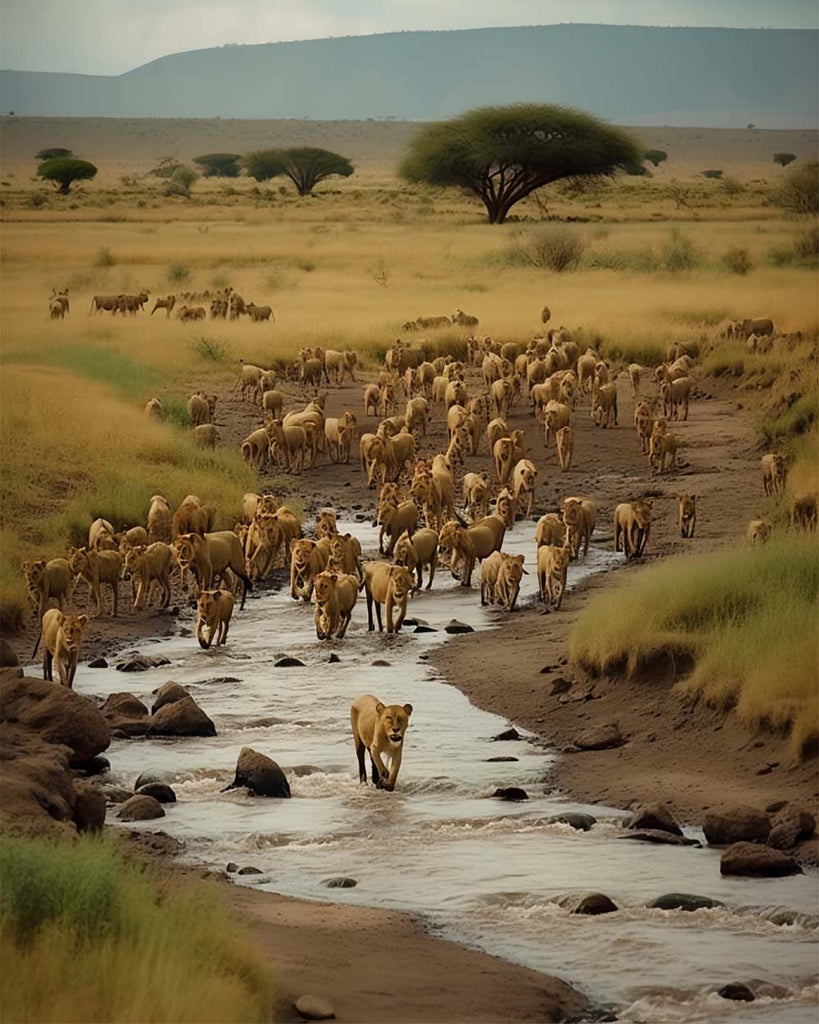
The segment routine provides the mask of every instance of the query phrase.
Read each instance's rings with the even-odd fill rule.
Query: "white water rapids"
[[[368,635],[363,596],[345,641],[316,642],[312,606],[292,602],[285,590],[255,597],[234,617],[226,650],[204,652],[193,637],[165,639],[140,650],[169,657],[172,665],[135,675],[79,667],[74,689],[99,696],[130,691],[151,705],[151,691],[170,678],[184,684],[217,726],[216,738],[114,740],[107,754],[113,767],[107,779],[130,786],[146,767],[171,771],[178,803],[165,806],[167,818],[136,827],[165,830],[186,843],[186,859],[221,868],[230,860],[263,870],[236,881],[297,897],[411,910],[423,916],[434,932],[567,979],[598,1003],[616,1006],[619,1018],[634,1021],[812,1021],[816,1019],[817,930],[809,924],[780,927],[743,908],[775,905],[816,914],[817,875],[765,880],[720,877],[718,851],[623,841],[620,810],[580,806],[545,789],[541,781],[555,754],[529,741],[491,742],[509,723],[477,708],[427,667],[422,655],[447,639],[446,633]],[[350,699],[369,691],[389,703],[414,704],[397,790],[393,794],[359,785],[349,722]],[[408,613],[441,628],[452,618],[486,629],[504,613],[480,609],[477,569],[471,592],[460,588],[440,566],[433,590],[414,597]],[[239,749],[246,744],[276,759],[289,776],[293,799],[279,801],[221,789],[231,781]],[[760,978],[786,986],[789,997],[736,1004],[713,994],[715,985]],[[605,916],[572,916],[549,899],[572,889],[603,891],[621,908]],[[644,902],[667,892],[696,893],[725,901],[727,910],[649,911]],[[523,523],[507,536],[503,549],[527,555],[522,602],[536,594],[533,529]],[[569,585],[585,573],[603,571],[622,556],[592,545],[587,564],[572,565]],[[599,820],[586,834],[544,819],[565,810],[587,810]],[[518,804],[491,798],[497,786],[523,786],[531,799]],[[366,552],[375,549],[376,533],[369,525],[346,524],[361,540]],[[355,889],[327,889],[321,881],[341,874],[358,880]],[[283,652],[303,659],[306,668],[274,668]],[[314,766],[312,774],[295,774],[293,766]],[[390,668],[372,668],[374,659],[386,659]],[[515,756],[516,762],[489,762],[497,756]],[[184,611],[182,625],[192,626],[193,612]],[[327,663],[331,650],[339,653],[340,663]]]

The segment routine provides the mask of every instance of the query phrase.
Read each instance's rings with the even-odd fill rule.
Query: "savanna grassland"
[[[735,164],[723,179],[704,179],[698,166],[720,167],[719,133],[711,131],[688,141],[701,148],[704,136],[714,141],[714,152],[680,149],[650,177],[554,185],[516,207],[510,223],[489,228],[479,205],[464,194],[403,184],[381,150],[369,149],[362,172],[341,183],[325,182],[312,197],[299,198],[279,181],[199,179],[188,196],[172,195],[140,154],[140,135],[117,153],[118,175],[102,167],[99,178],[59,197],[40,182],[24,179],[18,151],[3,175],[2,304],[3,499],[0,574],[3,622],[19,622],[26,604],[19,560],[34,554],[53,556],[82,537],[91,518],[101,515],[122,526],[143,520],[150,494],[165,493],[173,505],[190,491],[217,503],[226,527],[234,523],[244,491],[254,488],[253,475],[234,450],[198,451],[187,435],[184,400],[195,387],[228,386],[236,379],[239,359],[283,367],[305,344],[357,350],[365,366],[374,366],[407,319],[463,309],[480,317],[480,333],[504,340],[529,340],[540,327],[540,309],[548,303],[554,325],[565,324],[614,362],[656,365],[674,339],[697,343],[701,361],[698,370],[738,385],[737,401],[757,409],[760,445],[789,451],[796,459],[790,476],[803,489],[816,489],[816,426],[817,242],[815,218],[788,213],[776,202],[785,172],[767,156],[763,178],[760,133],[731,133]],[[216,321],[188,324],[147,313],[156,295],[220,288],[230,284],[249,300],[273,305],[276,325]],[[720,340],[719,325],[730,317],[771,316],[778,331],[803,333],[765,355],[750,355],[743,343]],[[152,295],[145,312],[134,318],[88,313],[92,294],[142,290]],[[48,321],[48,295],[53,286],[70,288],[71,311],[64,321]],[[161,397],[169,413],[165,423],[148,422],[141,409],[151,396]],[[449,329],[429,337],[444,350],[458,350],[468,332]],[[754,176],[741,173],[741,144],[755,149]],[[809,144],[798,131],[775,146],[795,150]],[[602,665],[622,641],[613,635],[610,652],[594,653]],[[770,512],[784,524],[788,498]],[[200,152],[216,148],[210,137],[192,147]],[[55,144],[40,132],[36,145]]]

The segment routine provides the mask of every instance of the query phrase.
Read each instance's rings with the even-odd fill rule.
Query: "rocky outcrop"
[[[721,856],[720,870],[722,875],[734,875],[758,877],[777,877],[803,873],[802,869],[794,859],[781,851],[752,842],[738,842],[728,847]]]
[[[0,671],[0,812],[4,826],[14,829],[39,832],[61,832],[101,828],[105,813],[105,798],[96,787],[75,777],[70,767],[86,763],[109,746],[110,728],[92,700],[58,684],[18,675],[19,669],[10,668]]]
[[[256,795],[283,798],[290,798],[291,794],[288,781],[278,764],[270,758],[248,747],[243,747],[239,753],[234,780],[225,790],[245,787]]]
[[[153,691],[154,701],[152,707],[152,714],[156,714],[159,709],[168,704],[184,699],[190,696],[188,692],[181,684],[170,681]]]
[[[771,830],[767,839],[768,845],[776,849],[783,850],[791,849],[800,842],[811,837],[816,829],[816,821],[811,814],[803,810],[788,807],[779,811],[771,822]]]
[[[744,842],[755,843],[766,843],[771,830],[771,825],[767,815],[754,808],[746,806],[738,806],[719,812],[712,812],[706,815],[703,822],[703,831],[709,845],[727,845]]]
[[[146,735],[167,736],[216,736],[216,730],[213,722],[188,694],[181,699],[162,705],[152,717]]]
[[[132,694],[127,692],[118,692],[109,695],[100,708],[102,714],[108,722],[114,736],[120,738],[125,738],[145,735],[149,725],[149,716],[147,707],[136,697]]]
[[[132,822],[137,821],[158,819],[165,816],[165,812],[160,803],[152,796],[141,794],[137,794],[119,806],[116,815],[120,820]]]

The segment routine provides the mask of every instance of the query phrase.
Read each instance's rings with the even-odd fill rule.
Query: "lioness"
[[[684,493],[679,498],[679,525],[682,538],[693,538],[696,521],[696,495]]]
[[[411,571],[403,565],[394,565],[381,561],[363,563],[363,585],[365,591],[368,613],[368,629],[374,631],[373,612],[374,603],[379,632],[383,631],[381,604],[386,605],[387,632],[392,633],[400,632],[406,613],[407,603],[413,588],[413,579]]]
[[[376,787],[394,791],[402,758],[403,742],[413,708],[411,704],[386,706],[373,695],[362,695],[351,703],[351,720],[355,749],[358,762],[360,783],[366,783],[365,749],[371,754],[372,780]],[[382,755],[390,758],[389,770],[383,765]]]
[[[561,546],[546,544],[538,548],[537,557],[537,569],[539,593],[539,600],[544,601],[548,600],[550,606],[559,609],[566,586],[568,565],[570,561],[570,551],[567,545]]]
[[[623,550],[627,559],[642,556],[646,546],[650,531],[652,502],[638,499],[637,501],[620,503],[616,506],[614,514],[614,539],[615,551]]]
[[[209,649],[213,643],[216,636],[216,646],[225,644],[235,603],[233,595],[223,590],[209,590],[200,592],[198,600],[198,613],[196,635],[200,646],[204,649]]]
[[[38,614],[42,617],[48,605],[49,599],[55,599],[62,611],[72,578],[69,562],[64,558],[55,558],[47,562],[43,559],[32,561],[25,560],[22,564],[22,570],[27,582],[29,601],[38,608]]]
[[[314,583],[314,601],[316,605],[315,622],[318,639],[343,638],[349,625],[358,594],[359,581],[357,576],[326,571],[317,574]]]
[[[85,615],[75,616],[65,614],[57,609],[49,609],[43,617],[41,631],[43,646],[43,678],[48,681],[53,681],[53,667],[56,667],[60,684],[72,688],[78,662],[79,647],[89,618]]]

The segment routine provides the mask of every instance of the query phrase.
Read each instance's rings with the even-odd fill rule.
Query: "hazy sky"
[[[468,28],[572,22],[598,22],[611,24],[799,28],[818,28],[817,0],[593,0],[445,0],[0,0],[0,65],[5,69],[83,72],[91,74],[118,74],[169,53],[234,43],[254,43],[407,30]]]

